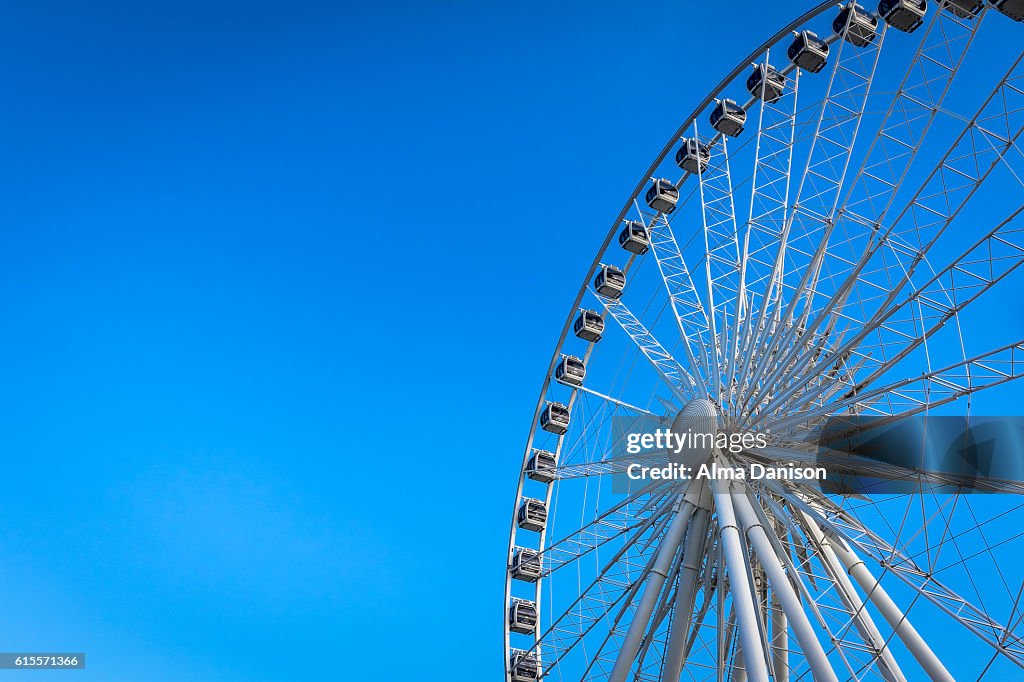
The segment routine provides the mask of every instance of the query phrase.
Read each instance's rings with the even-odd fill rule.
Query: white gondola
[[[613,299],[617,299],[621,297],[626,283],[625,276],[623,272],[614,266],[606,265],[602,264],[595,278],[594,283],[595,290],[601,295]]]
[[[508,609],[509,629],[513,632],[524,634],[533,634],[536,628],[538,621],[538,614],[535,602],[524,600],[514,600]]]
[[[865,47],[873,41],[878,23],[877,17],[868,12],[864,7],[855,2],[850,2],[842,8],[834,20],[832,26],[835,33],[857,47]]]
[[[545,450],[534,449],[532,454],[527,463],[526,470],[527,476],[532,480],[547,484],[550,483],[556,479],[557,456],[553,453]]]
[[[710,148],[706,145],[693,138],[683,138],[682,143],[679,149],[676,153],[675,159],[678,166],[685,171],[692,174],[704,173],[707,169],[710,161]]]
[[[541,672],[541,668],[535,653],[528,653],[522,650],[512,649],[510,655],[510,663],[509,668],[511,672],[511,682],[534,682],[540,678]]]
[[[1000,12],[1016,21],[1024,21],[1024,0],[988,0]]]
[[[576,336],[581,339],[590,342],[596,342],[600,340],[605,327],[603,317],[600,313],[589,310],[581,310],[574,323],[573,327],[573,331]]]
[[[806,30],[793,35],[797,36],[787,49],[787,55],[791,62],[803,70],[813,73],[818,73],[826,66],[829,48],[826,42],[818,38],[815,33]]]
[[[514,551],[510,570],[512,578],[527,582],[536,582],[541,576],[542,572],[540,554],[535,550],[527,548],[517,547]]]
[[[946,0],[942,7],[956,16],[966,19],[970,19],[976,16],[980,12],[985,0]]]
[[[619,235],[618,240],[621,247],[629,252],[640,255],[646,253],[650,244],[650,240],[647,230],[642,223],[635,221],[624,221],[624,226]]]
[[[654,179],[652,185],[648,190],[646,194],[646,203],[654,210],[666,214],[670,213],[675,209],[679,196],[679,191],[668,179]]]
[[[567,432],[570,420],[570,414],[568,409],[565,405],[555,402],[549,402],[541,413],[540,420],[540,424],[542,429],[551,433],[562,435]]]
[[[886,23],[898,30],[909,33],[921,26],[927,9],[927,0],[881,0],[878,6],[878,13]]]
[[[575,356],[567,355],[563,355],[560,361],[556,366],[555,371],[555,379],[560,383],[575,386],[582,386],[586,373],[586,369],[582,360]]]
[[[735,137],[741,134],[744,128],[747,115],[745,110],[733,100],[729,99],[718,100],[717,105],[710,115],[710,124],[719,132],[728,136]]]
[[[547,508],[544,502],[540,500],[531,498],[524,498],[517,512],[517,523],[520,528],[531,531],[538,532],[542,531],[545,527],[547,516]]]
[[[746,82],[746,88],[755,98],[763,98],[765,102],[772,103],[778,101],[783,95],[787,81],[783,74],[770,65],[760,64],[755,64],[752,72]]]

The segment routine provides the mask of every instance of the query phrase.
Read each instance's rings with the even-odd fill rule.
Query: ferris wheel
[[[1014,411],[1015,380],[1024,374],[1024,309],[1017,309],[1024,245],[1024,0],[882,0],[874,11],[857,4],[822,3],[779,31],[745,59],[685,118],[633,190],[600,247],[561,331],[535,410],[515,496],[505,581],[504,628],[506,682],[563,681],[1024,679],[1024,484],[993,478],[980,496],[933,472],[849,463],[852,473],[904,481],[904,487],[885,495],[835,494],[800,480],[643,480],[617,490],[627,462],[614,447],[623,426],[638,420],[675,427],[694,418],[721,430],[770,432],[772,446],[758,452],[714,449],[707,458],[720,463],[807,461],[814,448],[805,435],[837,414],[891,418]]]

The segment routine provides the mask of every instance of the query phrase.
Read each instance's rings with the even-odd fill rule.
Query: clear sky
[[[632,2],[390,3],[185,1],[174,3],[8,2],[0,16],[0,155],[2,239],[0,243],[0,431],[5,474],[0,481],[0,650],[85,650],[90,666],[74,680],[410,680],[428,664],[452,681],[488,679],[500,672],[504,551],[522,447],[546,363],[580,279],[638,175],[691,108],[739,59],[803,8],[804,3]]]

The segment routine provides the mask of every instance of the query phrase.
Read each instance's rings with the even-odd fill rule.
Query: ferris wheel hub
[[[698,464],[708,461],[713,454],[715,441],[719,431],[719,412],[717,406],[711,400],[703,398],[690,401],[678,412],[672,423],[671,430],[673,434],[677,434],[684,437],[687,444],[678,454],[680,458],[691,464]]]

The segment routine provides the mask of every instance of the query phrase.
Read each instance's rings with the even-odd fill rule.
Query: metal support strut
[[[740,533],[734,513],[731,496],[726,483],[717,479],[712,479],[711,484],[720,528],[721,540],[729,573],[733,602],[747,674],[751,682],[768,682],[769,677],[758,621],[758,608],[754,601],[751,586],[748,581],[746,556],[742,547]]]

